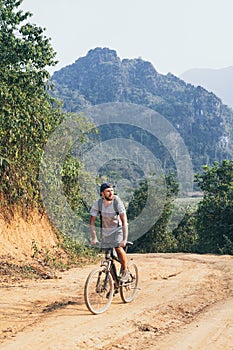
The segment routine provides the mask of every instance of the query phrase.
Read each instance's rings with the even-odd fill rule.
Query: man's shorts
[[[110,235],[106,236],[103,235],[102,239],[102,243],[103,247],[108,248],[114,247],[118,247],[120,243],[123,239],[123,234],[122,230],[120,230],[115,232]]]

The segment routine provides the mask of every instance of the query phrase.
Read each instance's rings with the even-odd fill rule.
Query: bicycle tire
[[[114,290],[114,285],[112,277],[109,272],[106,288],[104,288],[104,283],[106,276],[106,269],[103,267],[97,267],[89,274],[86,280],[84,290],[84,295],[85,303],[89,311],[94,314],[100,314],[106,311],[110,305],[112,301]]]
[[[123,282],[120,286],[120,294],[121,298],[124,303],[128,303],[133,301],[137,292],[139,278],[138,269],[136,265],[133,261],[130,261],[127,267],[130,274],[129,280],[127,282]]]

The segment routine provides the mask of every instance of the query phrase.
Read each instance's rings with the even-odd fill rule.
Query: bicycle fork
[[[110,270],[111,266],[111,261],[110,261],[106,263],[101,264],[103,265],[101,266],[106,266],[106,268],[105,272],[104,271],[100,271],[98,275],[98,277],[96,285],[96,292],[99,293],[100,293],[107,290],[107,284],[109,277]],[[102,273],[105,273],[105,274],[104,282],[102,286],[100,285],[101,277]]]

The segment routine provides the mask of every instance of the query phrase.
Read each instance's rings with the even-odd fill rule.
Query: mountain
[[[150,62],[140,59],[120,59],[115,51],[107,48],[96,48],[89,51],[86,56],[78,58],[74,63],[61,69],[53,74],[52,79],[54,86],[54,96],[64,101],[64,109],[70,112],[78,112],[88,106],[102,104],[108,102],[126,102],[141,105],[152,109],[158,112],[168,120],[175,127],[182,137],[190,153],[195,171],[200,171],[202,164],[212,164],[215,160],[220,162],[224,159],[232,159],[233,149],[233,113],[231,109],[222,103],[220,98],[200,86],[196,87],[184,81],[170,73],[166,75],[159,74]],[[149,137],[146,143],[155,145]],[[152,151],[156,153],[159,146],[157,144]],[[134,130],[128,130],[129,136]]]
[[[233,108],[233,93],[232,95],[233,87],[233,66],[220,69],[213,69],[201,68],[191,69],[181,74],[180,78],[187,82],[188,82],[196,86],[200,85],[207,89],[207,90],[211,91],[221,98],[224,103]]]

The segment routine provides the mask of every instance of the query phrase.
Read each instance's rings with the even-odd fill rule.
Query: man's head
[[[100,189],[100,196],[101,196],[108,200],[112,200],[114,196],[114,186],[109,182],[105,182],[101,184]]]

